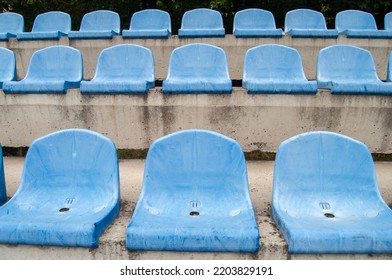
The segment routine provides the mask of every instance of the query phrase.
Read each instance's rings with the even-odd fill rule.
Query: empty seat
[[[389,54],[388,59],[387,70],[387,74],[386,81],[388,82],[392,82],[392,50]]]
[[[386,94],[392,94],[392,84],[383,82],[378,78],[373,58],[370,52],[364,49],[358,47],[347,45],[333,45],[320,50],[317,61],[317,77],[318,87],[330,89],[332,94],[377,94],[381,95]]]
[[[24,79],[19,81],[11,81],[3,83],[3,91],[6,93],[66,93],[67,89],[72,88],[78,88],[83,76],[83,62],[82,55],[80,51],[71,47],[65,46],[52,46],[34,52],[30,60],[26,75]]]
[[[249,49],[246,53],[244,60],[244,71],[242,84],[244,88],[247,88],[248,93],[289,93],[312,94],[317,94],[317,81],[308,81],[305,75],[301,57],[298,51],[293,48],[281,45],[273,44],[266,44]]]
[[[321,12],[316,11],[308,9],[296,9],[286,13],[285,20],[285,33],[289,34],[293,37],[330,37],[334,38],[338,37],[338,31],[335,29],[332,30],[327,28],[324,16]]]
[[[390,13],[385,14],[384,19],[384,29],[388,31],[391,31],[392,33],[392,12],[388,12]]]
[[[250,8],[237,12],[234,17],[233,34],[237,37],[282,37],[282,29],[277,29],[275,24],[275,20],[273,14],[269,11],[254,8]]]
[[[71,29],[71,18],[69,14],[63,12],[57,11],[53,11],[40,14],[35,18],[31,33],[29,32],[17,33],[17,40],[33,40],[54,39],[58,39],[62,36],[66,36]]]
[[[196,43],[179,47],[173,50],[170,59],[167,79],[163,81],[163,93],[231,93],[232,89],[232,84],[229,76],[227,58],[224,50],[218,47],[207,44]]]
[[[284,141],[280,146],[277,153],[274,170],[272,208],[273,218],[288,243],[288,253],[321,254],[333,253],[338,254],[343,253],[347,254],[356,253],[366,254],[377,253],[392,253],[392,211],[384,202],[379,192],[375,170],[371,154],[366,146],[360,142],[345,136],[330,132],[321,132],[317,131],[302,134]]]
[[[120,207],[119,173],[116,147],[111,140],[97,133],[81,129],[69,129],[50,134],[35,140],[30,147],[26,156],[21,182],[17,192],[0,210],[0,243],[70,246],[83,247],[98,247],[99,238],[103,232],[118,214]]]
[[[98,59],[95,75],[91,81],[82,81],[80,85],[80,90],[82,94],[91,93],[103,93],[107,94],[128,93],[147,93],[149,88],[154,87],[155,82],[154,77],[154,60],[151,50],[141,46],[129,44],[121,44],[103,50]]]
[[[14,52],[5,48],[0,48],[0,88],[3,86],[3,82],[7,81],[11,81],[16,79],[16,58]]]
[[[347,10],[337,13],[335,19],[335,26],[339,33],[340,34],[345,34],[349,38],[392,38],[392,32],[388,30],[378,30],[375,20],[372,14],[370,13],[358,10]]]
[[[132,16],[129,30],[123,30],[122,33],[123,38],[168,38],[171,34],[171,19],[169,13],[161,10],[155,9],[147,9],[134,13]]]
[[[0,206],[5,203],[7,198],[6,193],[6,186],[5,182],[4,169],[3,160],[2,147],[0,143]]]
[[[4,13],[0,13],[0,41],[5,41],[12,37],[16,37],[16,34],[24,31],[24,19],[22,15],[12,12],[6,12]]]
[[[246,163],[242,149],[236,141],[217,133],[203,130],[185,130],[168,135],[157,140],[151,145],[147,156],[141,194],[131,220],[127,228],[126,243],[127,248],[131,250],[207,251],[257,252],[259,248],[259,233],[249,193]]]
[[[79,31],[70,31],[67,36],[71,39],[111,39],[115,35],[120,35],[120,18],[118,13],[112,11],[104,10],[98,10],[85,14],[82,19],[80,29]]]
[[[180,37],[225,37],[225,28],[224,30],[222,15],[218,11],[204,8],[199,8],[185,12],[182,18],[181,27],[178,31],[179,38]]]

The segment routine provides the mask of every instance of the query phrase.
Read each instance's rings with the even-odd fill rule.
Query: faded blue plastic
[[[7,198],[6,191],[6,187],[5,178],[3,160],[2,147],[0,144],[0,206],[5,203]]]
[[[122,33],[123,38],[168,38],[171,34],[171,19],[169,14],[165,11],[160,10],[156,9],[147,9],[134,13],[132,16],[129,30],[123,30]]]
[[[181,27],[178,31],[179,38],[180,37],[225,37],[225,28],[224,30],[222,15],[218,11],[210,9],[202,8],[198,8],[185,12],[182,18]]]
[[[388,12],[390,13],[385,14],[384,19],[384,26],[385,30],[392,31],[392,12]]]
[[[236,12],[234,17],[233,34],[237,37],[282,37],[282,29],[277,29],[276,27],[275,20],[273,14],[269,11],[264,10],[255,8],[251,8]]]
[[[319,53],[317,63],[317,75],[318,87],[330,89],[332,94],[364,94],[387,95],[392,94],[392,84],[383,82],[378,78],[373,57],[369,51],[358,47],[347,45],[334,45],[322,49]]]
[[[8,39],[12,37],[16,37],[16,34],[24,31],[24,17],[21,15],[17,13],[11,12],[6,12],[4,13],[0,13],[0,41],[7,41]]]
[[[386,81],[388,82],[392,82],[392,52],[390,52],[388,58],[387,70],[387,74]]]
[[[359,253],[363,254],[380,253],[392,253],[392,211],[384,202],[379,192],[375,170],[371,154],[366,146],[360,142],[345,136],[330,132],[316,132],[300,134],[285,141],[279,147],[275,162],[273,185],[272,212],[274,220],[286,239],[289,253],[304,254],[342,254]]]
[[[121,44],[103,50],[98,59],[95,75],[91,81],[82,81],[80,85],[80,90],[82,94],[95,93],[111,94],[128,93],[147,93],[149,89],[155,85],[154,74],[154,59],[151,50],[141,46],[129,44]]]
[[[66,93],[68,88],[78,88],[83,76],[83,62],[82,55],[80,51],[71,47],[65,46],[52,46],[34,52],[31,58],[25,78],[20,81],[3,82],[3,91],[6,93]]]
[[[67,36],[71,39],[111,39],[115,35],[120,35],[120,18],[118,13],[112,11],[104,10],[98,10],[85,14],[82,19],[80,29],[79,31],[70,31]]]
[[[38,139],[31,144],[26,157],[21,182],[17,192],[0,210],[0,243],[90,247],[98,247],[99,238],[103,232],[118,214],[120,207],[120,196],[118,162],[116,148],[111,140],[95,132],[79,129],[70,129],[53,133]]]
[[[339,33],[340,34],[345,34],[349,38],[392,38],[392,32],[389,30],[378,30],[375,20],[372,14],[363,11],[357,10],[346,10],[341,12],[337,13],[335,20],[335,26]]]
[[[147,156],[141,194],[134,213],[127,229],[126,242],[127,248],[131,250],[205,251],[255,252],[259,251],[259,233],[249,193],[246,163],[242,149],[236,141],[217,133],[203,130],[187,130],[177,132],[159,139],[152,144]]]
[[[231,93],[232,89],[232,83],[230,79],[226,54],[221,48],[207,44],[196,43],[179,47],[173,50],[170,59],[167,79],[163,81],[163,93]]]
[[[5,48],[0,48],[0,88],[2,88],[3,84],[3,82],[8,81],[12,81],[16,79],[16,58],[14,52]]]
[[[31,33],[29,32],[17,33],[17,40],[43,40],[58,39],[62,36],[66,36],[71,29],[71,18],[69,14],[63,12],[57,11],[51,11],[39,15],[35,18]]]
[[[285,33],[289,34],[293,37],[302,37],[307,38],[311,37],[334,38],[338,37],[338,31],[335,29],[327,29],[325,19],[323,14],[317,11],[312,10],[308,9],[298,9],[287,12],[285,18]]]
[[[247,88],[248,93],[286,93],[309,94],[317,94],[317,81],[308,81],[304,72],[302,60],[299,53],[296,49],[282,45],[272,44],[267,44],[255,47],[248,50],[245,55],[244,62],[244,71],[242,84],[244,88]]]

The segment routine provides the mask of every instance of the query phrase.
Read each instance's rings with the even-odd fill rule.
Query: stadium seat
[[[378,78],[373,57],[369,51],[361,48],[349,45],[333,45],[320,50],[317,61],[317,76],[318,88],[325,88],[330,89],[332,94],[363,94],[384,95],[388,95],[392,94],[392,84],[383,82]]]
[[[389,30],[378,30],[375,20],[372,14],[370,13],[358,10],[347,10],[337,13],[335,19],[335,26],[339,33],[345,35],[349,38],[392,38],[392,32]]]
[[[179,47],[173,50],[170,59],[167,79],[163,81],[163,93],[231,93],[232,89],[232,83],[229,76],[227,58],[223,49],[208,44],[196,43]]]
[[[9,81],[3,83],[3,91],[6,93],[66,93],[68,88],[78,88],[83,76],[83,62],[82,55],[80,51],[71,47],[65,46],[52,46],[34,52],[31,58],[25,78],[19,81]]]
[[[257,252],[259,248],[259,233],[249,193],[246,163],[242,149],[236,141],[217,133],[204,130],[185,130],[168,135],[157,140],[151,145],[147,156],[141,194],[131,220],[127,228],[126,245],[129,250],[192,251]]]
[[[3,84],[3,82],[8,81],[12,81],[16,79],[16,58],[14,52],[5,48],[0,48],[0,88],[2,88]]]
[[[122,33],[123,38],[168,38],[171,34],[171,19],[169,14],[165,11],[160,10],[156,9],[147,9],[140,11],[133,14],[131,19],[130,26],[129,30],[123,30]]]
[[[272,44],[267,44],[255,47],[248,50],[245,55],[244,62],[244,70],[242,86],[247,89],[248,93],[286,93],[309,94],[317,94],[317,81],[308,81],[305,75],[301,57],[299,53],[296,49],[282,45]]]
[[[17,192],[9,201],[0,208],[0,243],[13,244],[25,244],[82,247],[98,247],[99,238],[103,232],[118,214],[120,207],[120,195],[118,162],[116,148],[111,140],[97,133],[81,129],[68,129],[49,134],[34,141],[30,147],[26,156],[21,182]]]
[[[2,147],[0,143],[0,206],[4,204],[5,203],[7,198],[6,193],[6,186],[4,173],[3,156],[2,151]]]
[[[52,11],[40,14],[35,18],[33,26],[31,32],[27,32],[19,33],[18,32],[16,36],[18,40],[39,40],[58,39],[62,36],[66,36],[71,29],[71,18],[69,14],[63,12],[57,11]]]
[[[346,136],[331,132],[315,131],[295,136],[283,142],[278,150],[275,162],[273,182],[272,215],[277,225],[288,243],[288,253],[293,254],[355,254],[392,253],[392,211],[383,200],[379,192],[373,160],[368,148],[362,143]]]
[[[225,37],[225,28],[224,30],[222,15],[218,11],[204,8],[198,8],[185,12],[182,18],[181,27],[178,31],[179,38],[192,37]]]
[[[392,12],[388,12],[390,13],[385,14],[384,19],[384,29],[392,32]]]
[[[154,87],[155,82],[154,77],[154,59],[151,50],[141,46],[129,44],[121,44],[103,50],[98,59],[95,75],[91,81],[82,81],[80,85],[81,94],[94,93],[112,94],[125,93],[147,93],[150,87]]]
[[[115,35],[120,35],[120,18],[118,13],[112,11],[104,10],[98,10],[85,14],[82,19],[80,29],[79,31],[70,31],[67,36],[71,39],[111,39]]]
[[[234,37],[282,37],[282,29],[277,29],[275,23],[274,15],[270,12],[265,10],[253,8],[249,8],[237,12],[234,17],[233,31]]]
[[[3,12],[5,13],[0,13],[0,41],[6,41],[10,38],[12,37],[16,37],[16,34],[24,31],[24,17],[21,15],[17,13],[11,12]]]
[[[312,37],[331,38],[338,38],[338,31],[335,29],[327,29],[325,19],[323,14],[317,11],[312,10],[308,9],[296,9],[290,11],[286,13],[285,20],[285,33],[290,35],[293,37],[299,37],[308,38]]]

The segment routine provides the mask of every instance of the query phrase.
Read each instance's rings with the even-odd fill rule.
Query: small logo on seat
[[[330,210],[331,208],[330,204],[326,202],[323,202],[319,203],[320,208],[324,210]]]
[[[200,207],[201,204],[200,201],[192,201],[191,200],[190,205],[192,208],[196,208]]]
[[[66,198],[65,200],[65,204],[70,205],[74,203],[75,199],[76,198]]]

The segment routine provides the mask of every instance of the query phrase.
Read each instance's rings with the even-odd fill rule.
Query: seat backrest
[[[322,83],[339,82],[373,82],[379,80],[373,58],[369,51],[361,48],[349,45],[333,45],[320,50],[317,61],[317,81]]]
[[[32,32],[39,32],[56,31],[60,31],[64,33],[68,33],[71,29],[71,18],[69,14],[63,12],[57,11],[50,11],[52,12],[48,12],[40,14],[35,18],[32,30]]]
[[[6,12],[4,13],[0,13],[0,33],[9,33],[16,34],[24,31],[24,19],[22,15],[12,12]]]
[[[86,14],[83,16],[80,28],[80,31],[109,31],[111,30],[117,33],[120,33],[120,18],[118,13],[112,11],[106,10],[98,10]]]
[[[121,44],[103,50],[98,59],[95,77],[93,78],[103,78],[107,79],[114,78],[122,78],[127,79],[132,78],[137,79],[141,79],[149,81],[154,81],[154,62],[153,55],[150,49],[141,46],[130,44]]]
[[[316,11],[308,9],[296,9],[286,13],[284,25],[285,25],[285,32],[289,32],[292,29],[317,29],[326,30],[327,28],[324,16],[321,12]]]
[[[209,79],[218,77],[221,78],[230,79],[229,75],[227,59],[226,55],[223,49],[212,45],[199,43],[184,45],[173,50],[169,61],[168,78],[192,78],[201,77]]]
[[[390,13],[385,14],[384,19],[384,29],[387,30],[392,30],[392,12],[388,12]]]
[[[204,8],[200,8],[187,11],[183,14],[181,25],[181,29],[212,29],[223,28],[223,22],[222,15],[218,11],[210,9]]]
[[[335,27],[339,32],[343,32],[350,29],[377,30],[377,26],[374,18],[372,14],[363,11],[357,10],[347,10],[337,13],[335,19]]]
[[[234,16],[233,30],[233,34],[236,28],[249,29],[276,29],[275,20],[273,14],[269,11],[264,10],[255,8],[252,8],[239,11]]]
[[[387,82],[392,82],[392,50],[389,54],[388,58],[387,71],[387,76],[386,78]]]
[[[58,46],[51,46],[34,52],[31,58],[27,71],[26,78],[41,79],[47,79],[71,81],[80,81],[83,77],[83,61],[81,52],[74,48],[60,45]]]
[[[4,81],[10,81],[15,80],[16,76],[16,58],[14,52],[5,48],[0,48],[0,83]]]
[[[167,29],[171,34],[171,19],[169,14],[165,11],[160,10],[156,9],[148,9],[136,12],[132,16],[130,24],[130,30],[156,30]]]
[[[267,44],[265,45],[261,45],[250,49],[246,52],[244,60],[244,68],[243,81],[246,81],[254,79],[272,80],[281,81],[293,81],[298,80],[302,81],[306,80],[301,57],[298,51],[293,48],[276,44]]]
[[[2,147],[0,143],[0,206],[6,202],[6,189],[5,180],[4,169],[3,160]]]

